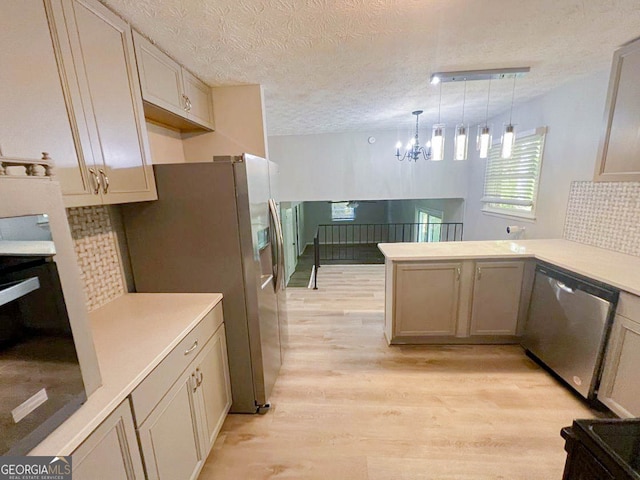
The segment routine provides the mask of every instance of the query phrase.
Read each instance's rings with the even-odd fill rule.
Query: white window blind
[[[492,211],[511,215],[532,216],[534,212],[543,154],[546,131],[546,127],[542,127],[535,130],[524,132],[516,138],[511,158],[505,159],[501,158],[501,144],[496,144],[491,148],[487,162],[485,175],[484,194],[482,201],[485,205],[484,211]]]

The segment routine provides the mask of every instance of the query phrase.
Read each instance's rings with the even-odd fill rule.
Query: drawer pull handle
[[[98,196],[100,189],[100,182],[98,176],[95,171],[95,170],[91,168],[87,171],[92,175],[93,179],[93,193]]]
[[[198,346],[198,340],[196,340],[191,347],[186,350],[185,349],[184,355],[188,355],[195,350]]]
[[[196,392],[199,385],[197,381],[195,373],[192,373],[191,376],[193,392]]]
[[[199,368],[197,368],[196,371],[196,383],[197,387],[200,387],[203,381],[203,374]]]

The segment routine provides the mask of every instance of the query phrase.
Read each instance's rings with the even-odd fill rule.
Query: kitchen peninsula
[[[536,264],[543,263],[620,290],[620,295],[606,349],[599,400],[620,416],[627,417],[640,415],[640,391],[634,369],[640,359],[640,276],[640,258],[565,240],[542,240],[378,244],[385,257],[385,313],[384,334],[389,344],[429,344],[519,343],[524,331]]]

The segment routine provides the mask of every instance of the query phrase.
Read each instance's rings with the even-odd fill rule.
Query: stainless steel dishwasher
[[[595,400],[599,383],[603,356],[618,298],[619,292],[612,287],[542,264],[537,264],[534,285],[522,342],[522,346],[550,369],[587,400]]]

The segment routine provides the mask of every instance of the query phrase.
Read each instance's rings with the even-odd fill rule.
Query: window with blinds
[[[505,159],[501,158],[501,143],[495,144],[490,150],[485,173],[484,194],[482,201],[484,205],[483,211],[534,218],[536,201],[546,133],[546,127],[542,127],[535,130],[524,132],[517,136],[511,158]]]

